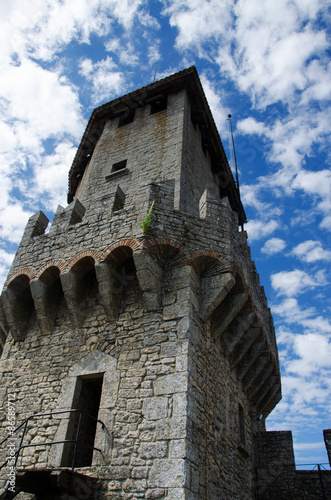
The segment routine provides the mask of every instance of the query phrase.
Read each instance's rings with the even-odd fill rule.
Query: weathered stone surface
[[[143,405],[143,413],[145,417],[149,420],[157,420],[168,417],[168,398],[156,397],[152,398],[145,398]]]
[[[155,487],[172,488],[185,487],[187,483],[187,467],[185,461],[182,459],[158,459],[155,460],[150,472],[148,484],[150,488]]]
[[[174,373],[160,377],[154,382],[154,391],[155,395],[160,396],[158,395],[172,394],[185,391],[187,388],[187,382],[188,382],[186,373],[181,372],[179,373]]]

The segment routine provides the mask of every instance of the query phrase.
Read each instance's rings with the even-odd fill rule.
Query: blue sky
[[[3,0],[0,5],[0,280],[3,284],[29,215],[41,209],[51,220],[58,204],[66,206],[67,176],[74,154],[93,108],[116,97],[152,82],[156,63],[158,79],[194,64],[197,68],[225,148],[230,159],[227,113],[232,116],[243,203],[249,221],[246,226],[252,253],[274,317],[282,371],[283,399],[268,419],[268,430],[293,430],[297,463],[327,463],[322,428],[330,428],[331,376],[330,313],[331,209],[330,134],[330,29],[331,11],[327,0],[186,0],[145,1],[141,0]]]

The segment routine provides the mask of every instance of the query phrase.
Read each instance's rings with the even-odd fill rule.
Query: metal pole
[[[236,178],[236,183],[237,189],[239,192],[239,179],[237,165],[235,150],[233,135],[231,119],[231,113],[230,115],[229,113],[228,118],[230,125],[230,129],[232,144],[234,159],[235,168]]]
[[[21,439],[17,453],[15,461],[14,468],[16,468],[17,463],[20,450],[21,450],[22,445],[26,430],[29,418],[28,418],[25,423]]]
[[[77,449],[78,442],[80,430],[82,416],[82,412],[80,410],[80,413],[79,418],[77,431],[76,436],[74,451],[72,463],[72,468],[71,470],[73,471],[75,466],[75,462]]]
[[[233,134],[232,127],[231,118],[231,114],[228,115],[228,120],[230,124],[230,131],[232,143],[233,154],[235,167],[236,183],[237,191],[239,199],[239,204],[238,211],[239,219],[242,219],[241,226],[242,232],[244,229],[244,218],[240,199],[239,178],[237,164],[235,150]]]
[[[153,84],[155,81],[156,77],[157,63],[156,61],[155,66],[154,73]]]

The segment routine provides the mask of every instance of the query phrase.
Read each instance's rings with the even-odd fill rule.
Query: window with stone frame
[[[77,445],[75,450],[75,442],[70,442],[65,444],[63,452],[61,466],[72,466],[73,460],[76,467],[82,467],[91,466],[92,462],[97,423],[102,391],[103,379],[103,373],[97,373],[88,375],[77,377],[76,381],[76,385],[72,407],[77,412],[72,412],[69,419],[66,439],[70,441],[76,440],[78,435]],[[79,435],[77,430],[79,426]]]
[[[112,166],[111,173],[114,173],[125,169],[127,164],[127,160],[126,159],[119,162],[114,163]]]
[[[125,204],[125,198],[126,198],[125,194],[120,187],[121,186],[118,186],[115,194],[114,201],[112,209],[112,212],[116,212],[121,210],[124,208]]]

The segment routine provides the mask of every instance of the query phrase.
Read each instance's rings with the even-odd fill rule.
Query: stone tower
[[[264,420],[281,398],[278,357],[272,318],[249,249],[245,232],[238,229],[245,221],[245,213],[198,76],[194,66],[99,107],[92,114],[69,173],[68,207],[59,207],[47,234],[48,218],[40,211],[29,219],[3,291],[0,304],[0,357],[1,403],[5,409],[8,401],[14,402],[17,425],[27,419],[16,465],[15,488],[43,499],[87,498],[192,500],[253,499],[256,456],[256,433],[264,429]],[[23,426],[15,434],[17,447],[23,432]],[[3,487],[8,464],[0,471]],[[7,440],[0,451],[6,459]],[[5,414],[1,422],[6,436]]]

